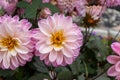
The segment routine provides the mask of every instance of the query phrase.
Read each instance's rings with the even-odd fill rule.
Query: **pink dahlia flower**
[[[51,1],[49,0],[42,0],[43,3],[49,3]]]
[[[18,0],[0,0],[0,5],[9,15],[13,14],[16,8],[16,6],[18,2]]]
[[[52,14],[51,10],[48,8],[46,7],[42,9],[39,15],[38,19],[42,18],[46,18]]]
[[[33,55],[32,53],[33,49],[33,46],[31,42],[31,36],[30,36],[31,34],[29,30],[31,26],[31,22],[30,24],[27,20],[24,19],[19,21],[19,17],[17,16],[12,17],[10,16],[5,15],[0,17],[0,67],[3,69],[11,69],[13,70],[20,66],[21,66],[25,65],[27,61],[30,61]]]
[[[86,0],[57,0],[57,4],[60,10],[66,12],[71,12],[75,9],[77,9],[77,11],[81,11],[83,8],[85,4],[87,4]]]
[[[120,5],[120,0],[106,0],[106,4],[108,7],[112,6],[116,6]]]
[[[100,18],[105,9],[105,7],[99,6],[90,6],[88,7],[87,5],[86,9],[82,15],[83,17],[83,25],[86,27],[95,27],[99,21]]]
[[[101,6],[97,6],[93,5],[95,6],[88,6],[90,7],[86,6],[85,12],[81,15],[86,16],[86,14],[92,15],[90,16],[95,20],[99,19],[104,11],[105,11],[106,7]]]
[[[108,7],[111,7],[120,5],[120,0],[99,0],[100,4]]]
[[[113,43],[112,43],[111,47],[116,54],[117,55],[111,55],[107,57],[107,61],[111,64],[113,64],[113,66],[108,69],[107,73],[109,76],[116,77],[116,80],[120,80],[120,43],[116,42],[115,42]]]
[[[82,46],[82,42],[83,36],[80,29],[76,24],[72,23],[72,18],[70,17],[66,17],[63,15],[54,14],[53,16],[50,16],[46,19],[40,20],[38,23],[39,28],[35,35],[34,34],[34,38],[35,38],[37,42],[36,43],[36,55],[41,57],[39,58],[42,60],[44,60],[47,65],[51,65],[51,64],[56,67],[57,66],[64,66],[68,64],[71,64],[79,54],[80,47]]]

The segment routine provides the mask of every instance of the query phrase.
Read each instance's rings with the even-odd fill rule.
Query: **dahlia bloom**
[[[42,0],[43,3],[49,3],[51,1],[49,0]]]
[[[82,46],[82,42],[83,36],[80,29],[76,24],[72,23],[72,18],[70,17],[66,17],[63,15],[54,14],[53,16],[50,16],[46,19],[40,20],[38,23],[39,28],[34,35],[34,40],[35,38],[37,42],[36,43],[36,47],[35,45],[36,51],[36,55],[41,57],[40,58],[40,59],[45,61],[45,64],[49,65],[53,64],[52,65],[56,67],[57,66],[64,66],[68,64],[71,64],[79,54],[80,47]]]
[[[84,5],[87,4],[86,0],[57,0],[57,4],[59,9],[62,11],[67,12],[71,12],[75,9],[77,9],[77,11],[81,11],[82,8],[83,10]]]
[[[85,16],[87,14],[91,15],[91,17],[95,20],[99,19],[104,11],[105,11],[106,7],[101,6],[97,6],[93,5],[95,6],[86,6],[86,8],[84,14],[81,16]]]
[[[25,19],[19,21],[19,17],[17,16],[12,17],[7,15],[5,15],[0,17],[0,67],[3,69],[11,69],[13,70],[20,66],[21,66],[25,65],[27,61],[30,61],[33,55],[32,53],[33,49],[33,46],[31,42],[31,36],[30,36],[31,34],[29,30],[31,26],[31,23],[30,23]]]
[[[39,15],[40,18],[46,18],[52,14],[51,10],[48,8],[46,7],[42,9]]]
[[[16,8],[16,6],[18,2],[18,0],[0,0],[0,5],[9,15],[13,14]]]
[[[107,73],[109,76],[116,77],[116,80],[120,80],[120,43],[116,42],[114,42],[114,44],[113,42],[111,46],[112,50],[117,54],[115,55],[111,55],[107,57],[107,61],[111,64],[114,64],[108,69]]]
[[[83,19],[83,24],[90,27],[96,26],[96,25],[98,22],[102,14],[105,10],[105,7],[101,6],[97,6],[93,5],[95,6],[88,6],[90,7],[87,6],[83,14],[82,13]]]
[[[113,6],[117,6],[120,5],[120,0],[106,0],[106,5],[109,7]]]

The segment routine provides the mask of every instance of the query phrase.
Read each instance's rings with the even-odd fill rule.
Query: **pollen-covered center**
[[[57,47],[62,46],[62,42],[63,43],[65,39],[64,35],[63,30],[61,30],[54,32],[52,35],[51,40],[53,45]]]
[[[12,38],[13,37],[9,37],[7,38],[3,38],[0,42],[2,45],[3,46],[7,47],[9,51],[10,50],[14,49],[14,47],[18,45],[18,41]]]

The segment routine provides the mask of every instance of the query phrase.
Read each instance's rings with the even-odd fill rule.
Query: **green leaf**
[[[22,3],[23,6],[26,7],[25,12],[25,17],[31,19],[31,18],[35,19],[37,14],[37,10],[39,9],[41,4],[40,3],[41,0],[33,0],[32,4],[30,4],[26,6],[24,6],[25,2],[24,4]]]
[[[111,80],[109,77],[108,78],[106,74],[103,74],[103,75],[99,77],[96,79],[94,80]]]
[[[48,7],[52,12],[53,13],[59,12],[59,10],[56,6],[49,3],[45,3],[47,4],[41,4],[41,6],[39,7],[43,8]]]
[[[4,14],[5,11],[2,9],[0,9],[0,16]]]
[[[58,80],[72,80],[72,73],[67,69],[66,69],[62,71],[58,74],[57,78],[58,76]]]
[[[76,61],[73,62],[70,66],[71,69],[73,74],[75,74],[73,75],[79,74],[81,68],[80,65],[81,62],[79,58],[77,58]]]
[[[85,77],[83,73],[82,75],[78,76],[78,80],[85,80]]]
[[[9,70],[4,70],[0,69],[0,76],[7,77],[9,77],[15,74],[15,71]]]
[[[102,57],[102,60],[106,60],[106,56],[108,55],[108,50],[107,45],[106,45],[103,43],[101,38],[97,36],[91,36],[91,37],[88,43],[87,42],[87,47],[93,51],[95,54],[96,52],[96,60],[97,58],[100,62],[101,60]]]
[[[24,1],[20,1],[19,3],[18,1],[17,7],[22,8],[27,8],[30,4],[29,3]]]
[[[48,73],[49,72],[47,68],[42,61],[41,62],[37,56],[35,59],[35,62],[33,63],[37,70],[38,71],[44,73]]]
[[[30,78],[28,79],[31,80],[42,80],[46,79],[51,80],[48,78],[50,77],[44,74],[40,73],[38,74],[36,74]]]
[[[27,18],[31,18],[35,19],[37,13],[37,9],[36,6],[32,5],[30,5],[26,8],[25,13],[25,17]]]

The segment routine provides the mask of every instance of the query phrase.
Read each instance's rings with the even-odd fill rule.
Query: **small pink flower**
[[[117,6],[120,5],[120,0],[106,0],[106,5],[109,7],[113,6]]]
[[[16,8],[16,6],[18,2],[18,0],[0,0],[0,5],[9,15],[13,14]]]
[[[51,1],[49,0],[42,0],[43,3],[49,3]]]
[[[47,65],[51,65],[51,64],[56,67],[57,66],[64,66],[68,64],[71,64],[79,54],[80,47],[82,46],[82,42],[83,36],[80,29],[76,24],[72,23],[72,18],[70,17],[66,17],[63,15],[54,14],[53,16],[49,16],[47,19],[43,19],[38,22],[39,29],[38,30],[34,36],[34,40],[35,38],[37,42],[36,43],[36,55],[41,57],[39,58],[42,60],[44,60]]]
[[[107,57],[107,61],[111,64],[113,64],[113,66],[108,69],[107,73],[109,76],[116,77],[116,80],[120,80],[120,43],[116,42],[115,42],[113,43],[112,43],[111,47],[116,54],[117,55],[111,55]]]
[[[30,24],[26,19],[19,20],[19,17],[17,16],[12,17],[10,16],[5,15],[0,17],[0,67],[3,69],[11,69],[13,70],[20,66],[21,66],[25,65],[27,61],[30,61],[33,55],[32,53],[33,49],[33,46],[31,42],[31,34],[29,30],[31,26],[31,22]]]
[[[105,11],[106,7],[102,6],[97,6],[93,5],[95,6],[86,6],[86,8],[84,14],[81,15],[85,16],[87,14],[91,15],[91,17],[95,20],[99,19],[104,11]]]
[[[46,7],[47,8],[43,8],[40,13],[39,16],[41,18],[46,18],[52,14],[51,10],[50,9]]]
[[[85,4],[86,4],[88,3],[84,0],[57,0],[57,4],[59,9],[62,11],[71,13],[74,9],[77,9],[77,11],[81,11],[83,8]]]
[[[102,14],[105,10],[105,7],[101,6],[97,6],[93,5],[95,6],[86,6],[86,8],[83,14],[82,13],[83,19],[83,25],[86,27],[95,27],[99,21],[100,18]]]
[[[32,0],[23,0],[29,3],[32,3]]]

